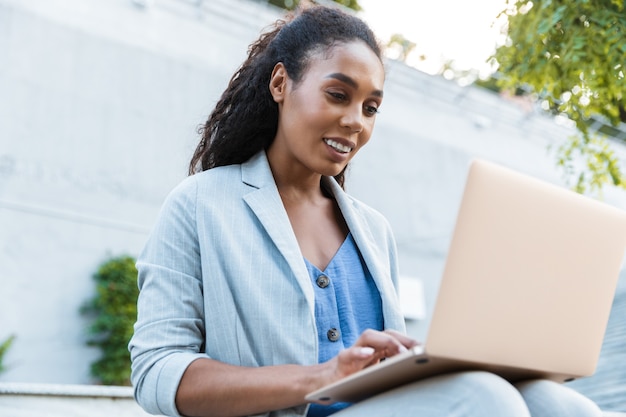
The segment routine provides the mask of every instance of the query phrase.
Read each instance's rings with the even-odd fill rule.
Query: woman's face
[[[279,107],[279,115],[277,135],[268,152],[271,162],[285,164],[294,173],[315,173],[330,176],[338,175],[354,156],[369,140],[373,129],[377,111],[381,104],[384,79],[384,68],[376,54],[362,41],[336,44],[329,50],[318,51],[312,55],[299,83],[294,83],[280,63],[275,67],[270,84],[270,90]]]

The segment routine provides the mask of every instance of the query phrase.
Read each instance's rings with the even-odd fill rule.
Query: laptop
[[[307,395],[306,400],[328,403],[340,401],[355,402],[403,384],[443,373],[467,370],[487,370],[514,382],[525,379],[542,378],[562,382],[593,374],[596,367],[626,247],[626,212],[558,186],[553,185],[484,160],[474,160],[470,167],[425,344],[387,359]]]

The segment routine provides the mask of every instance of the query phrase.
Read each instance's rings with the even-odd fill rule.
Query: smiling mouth
[[[353,148],[348,146],[343,145],[331,139],[324,139],[324,142],[335,150],[341,153],[347,153],[351,152]]]

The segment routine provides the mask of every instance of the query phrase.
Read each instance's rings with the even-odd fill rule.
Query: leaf
[[[15,335],[10,335],[5,341],[0,344],[0,373],[5,372],[6,368],[4,364],[4,358],[7,352],[12,345],[16,337]]]

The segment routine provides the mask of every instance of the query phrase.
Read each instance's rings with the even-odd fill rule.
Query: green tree
[[[297,7],[301,0],[268,0],[268,4],[269,3],[287,10],[292,10]],[[351,9],[355,11],[361,11],[363,8],[359,5],[358,0],[332,0],[334,2]],[[315,3],[317,2],[313,0],[308,1]]]
[[[508,40],[506,44],[498,48],[494,56],[499,66],[498,87],[509,90],[523,89],[532,93],[551,111],[565,115],[574,122],[579,134],[557,149],[557,161],[569,177],[573,175],[579,192],[590,190],[598,191],[608,182],[626,189],[626,177],[617,156],[604,135],[590,128],[593,120],[600,120],[614,126],[626,121],[626,12],[623,0],[538,0],[534,2],[526,0],[509,0],[504,13],[508,20]]]

